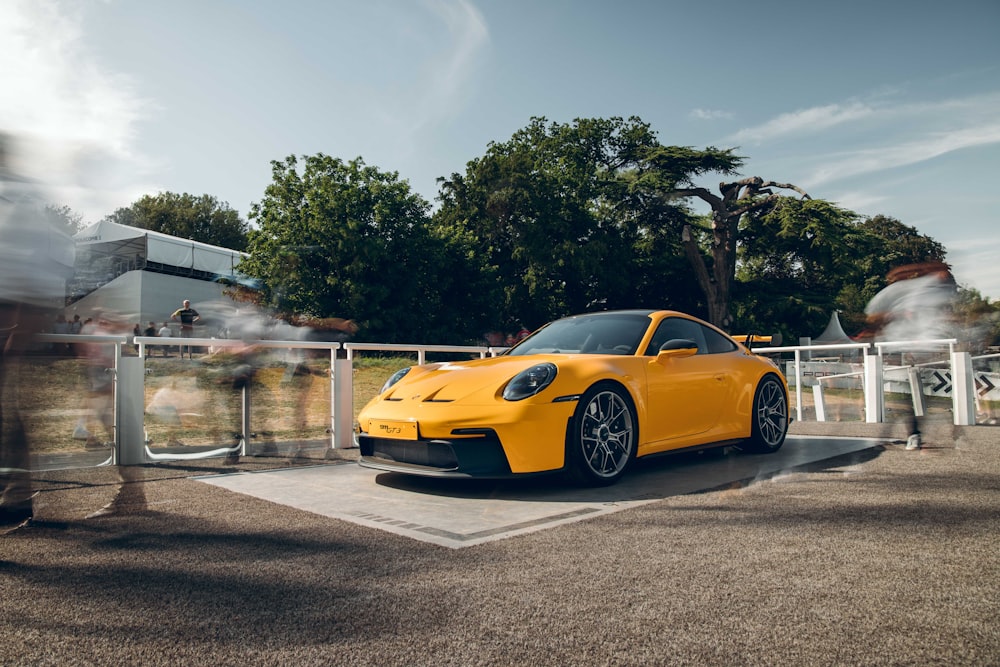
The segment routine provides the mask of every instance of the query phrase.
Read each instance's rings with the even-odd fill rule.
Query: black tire
[[[579,401],[567,437],[567,468],[576,481],[587,486],[605,486],[613,484],[622,477],[635,457],[638,438],[638,426],[634,405],[626,392],[611,384],[599,384],[590,388]]]
[[[755,392],[751,417],[751,436],[742,448],[752,453],[772,453],[780,449],[784,442],[789,423],[788,397],[781,382],[773,375],[767,375],[760,382]]]

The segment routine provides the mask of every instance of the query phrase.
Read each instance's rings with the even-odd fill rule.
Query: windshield
[[[600,313],[571,317],[553,322],[539,330],[506,353],[511,356],[521,356],[537,354],[605,354],[634,355],[640,342],[651,322],[648,316],[635,313]]]

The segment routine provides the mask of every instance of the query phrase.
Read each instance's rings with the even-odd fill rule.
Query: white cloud
[[[810,135],[822,136],[833,127],[847,126],[845,132],[866,129],[875,129],[884,134],[910,133],[915,134],[952,131],[964,128],[995,124],[1000,106],[1000,92],[929,102],[890,104],[886,95],[877,96],[877,102],[870,103],[855,101],[809,108],[782,114],[758,126],[742,129],[729,137],[730,142],[773,142],[793,137],[797,140]]]
[[[977,238],[961,241],[952,241],[947,244],[948,253],[947,260],[951,264],[957,281],[962,285],[976,289],[983,295],[995,301],[1000,299],[1000,264],[997,260],[1000,255],[1000,239],[992,238]]]
[[[901,167],[925,161],[958,150],[1000,143],[1000,122],[952,131],[934,132],[908,139],[902,143],[858,150],[826,157],[822,166],[816,169],[803,182],[810,187],[859,175]]]
[[[465,0],[450,2],[443,0],[425,0],[424,4],[444,25],[451,40],[442,54],[429,60],[424,70],[426,79],[415,107],[414,121],[410,128],[415,129],[458,114],[463,106],[462,97],[466,94],[477,58],[482,50],[489,42],[489,32],[484,18],[472,4]]]
[[[733,114],[727,111],[706,109],[697,108],[692,110],[689,114],[690,117],[699,120],[710,120],[729,119],[733,118]]]
[[[863,214],[867,211],[874,210],[880,205],[888,199],[885,195],[861,191],[851,191],[833,195],[828,198],[842,207]]]
[[[854,102],[844,105],[836,104],[800,110],[783,114],[759,126],[740,130],[731,137],[735,142],[754,142],[758,143],[783,137],[790,134],[822,131],[838,125],[857,121],[869,117],[877,111],[873,108],[859,102]]]
[[[87,190],[141,171],[143,159],[135,152],[136,125],[148,110],[148,104],[134,93],[130,82],[116,73],[102,69],[82,44],[79,15],[72,11],[73,6],[53,0],[8,0],[0,5],[0,70],[3,74],[3,93],[0,97],[0,130],[13,135],[23,152],[17,166],[24,174],[48,185],[52,199],[59,205],[65,204],[86,215],[83,202],[101,197]]]
[[[811,168],[807,177],[798,179],[804,186],[812,187],[856,176],[920,163],[955,151],[1000,143],[1000,121],[996,110],[1000,107],[1000,92],[960,98],[892,105],[881,96],[878,103],[853,102],[815,107],[782,114],[758,126],[741,130],[728,138],[728,142],[749,141],[771,145],[794,141],[790,146],[802,159],[803,164],[819,165]]]

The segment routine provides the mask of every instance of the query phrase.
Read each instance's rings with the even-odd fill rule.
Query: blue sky
[[[52,198],[94,221],[146,194],[167,191],[214,195],[246,215],[270,181],[270,160],[321,152],[398,172],[429,202],[437,195],[437,177],[461,171],[493,141],[504,141],[538,115],[560,123],[583,117],[640,116],[667,145],[734,147],[748,159],[742,174],[798,184],[810,193],[866,215],[888,214],[945,244],[959,282],[1000,300],[1000,37],[1000,3],[996,0],[787,2],[587,0],[177,0],[5,0],[0,6],[0,129],[22,138],[27,151],[20,167],[46,184]],[[700,184],[714,188],[721,178],[708,176]]]

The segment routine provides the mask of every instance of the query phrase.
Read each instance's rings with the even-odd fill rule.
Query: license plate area
[[[406,421],[376,420],[374,419],[370,421],[369,432],[371,436],[384,438],[404,440],[418,440],[418,426],[416,421]]]

